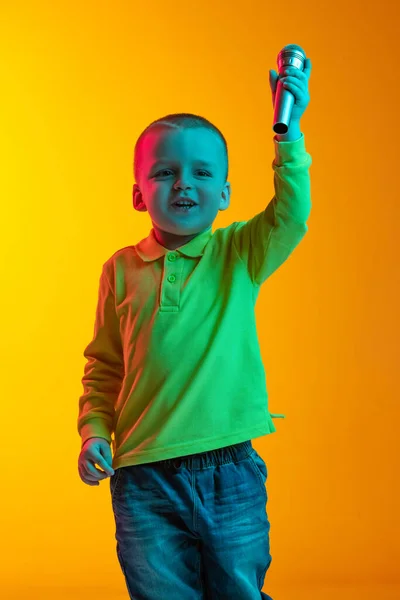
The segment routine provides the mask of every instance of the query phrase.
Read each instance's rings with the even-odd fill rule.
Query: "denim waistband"
[[[206,452],[158,461],[159,464],[167,468],[175,468],[184,467],[193,470],[206,468],[212,466],[216,466],[246,459],[253,451],[251,440],[241,443]]]

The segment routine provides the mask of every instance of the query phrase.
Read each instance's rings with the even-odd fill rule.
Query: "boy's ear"
[[[147,209],[143,201],[141,192],[139,188],[138,184],[134,184],[133,189],[132,195],[133,199],[133,206],[135,210],[142,212],[146,212],[148,210]]]
[[[230,204],[231,186],[229,182],[226,182],[222,193],[222,197],[219,210],[223,211],[228,209]]]

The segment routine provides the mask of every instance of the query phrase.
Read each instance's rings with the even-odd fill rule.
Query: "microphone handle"
[[[273,131],[277,134],[283,134],[287,133],[290,124],[291,114],[295,99],[293,94],[288,90],[284,88],[280,78],[277,83],[277,87],[276,91],[273,127]]]

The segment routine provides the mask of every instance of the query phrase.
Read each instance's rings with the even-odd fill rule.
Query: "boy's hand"
[[[89,438],[82,447],[78,462],[78,468],[79,474],[83,482],[90,486],[99,485],[99,481],[114,474],[114,470],[112,468],[112,456],[109,442],[103,438]],[[104,471],[96,468],[94,464],[98,464]]]
[[[273,107],[275,107],[275,98],[279,79],[282,83],[286,81],[287,85],[283,88],[288,90],[294,95],[295,101],[292,109],[291,118],[291,122],[299,122],[309,103],[310,97],[308,87],[308,83],[311,73],[312,66],[310,59],[306,59],[305,62],[304,70],[302,71],[296,68],[287,68],[289,74],[285,74],[280,78],[277,72],[273,70],[269,70],[269,77]]]

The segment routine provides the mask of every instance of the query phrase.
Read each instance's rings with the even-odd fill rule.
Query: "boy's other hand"
[[[78,468],[79,474],[83,482],[91,486],[99,485],[99,482],[109,476],[113,476],[114,472],[112,468],[112,456],[109,442],[103,438],[98,438],[94,437],[86,441],[81,450],[78,461]],[[104,470],[97,469],[95,464],[99,465]]]

